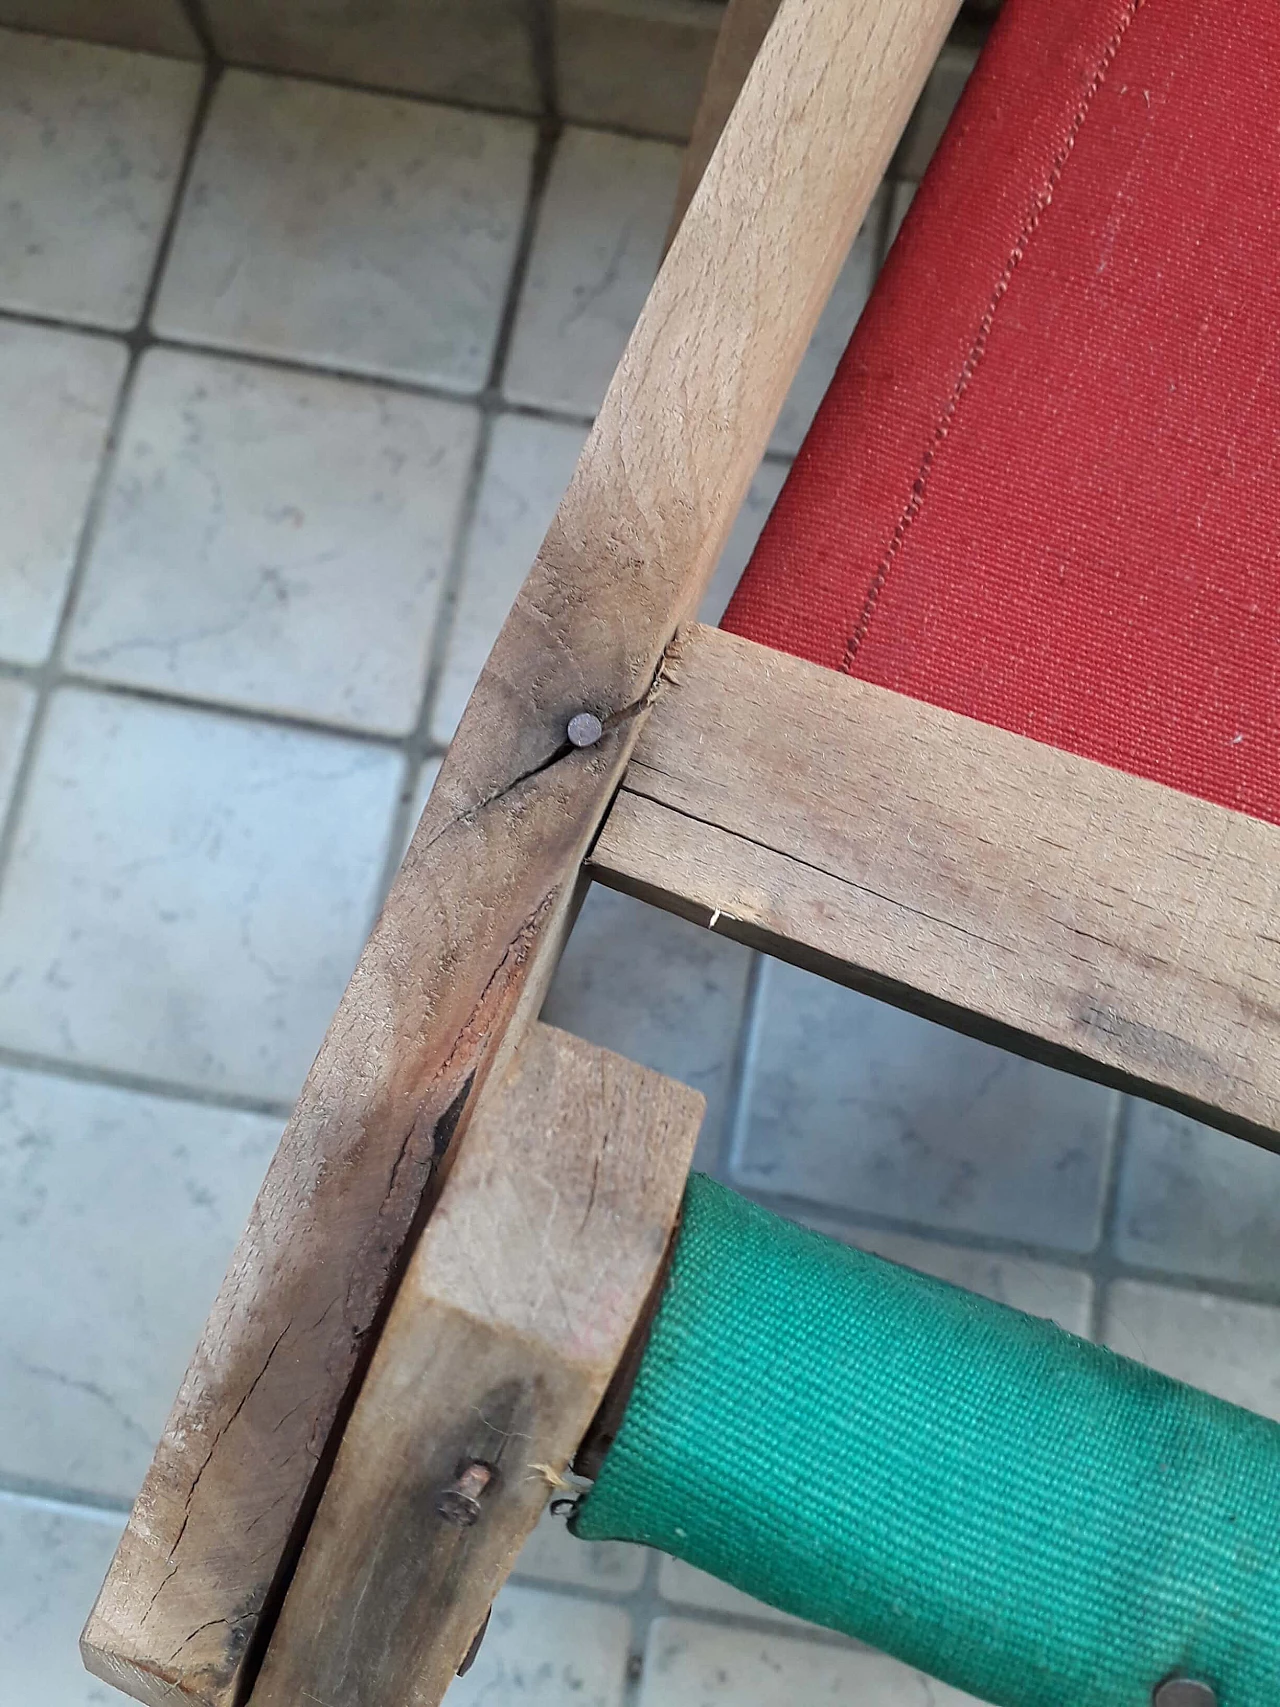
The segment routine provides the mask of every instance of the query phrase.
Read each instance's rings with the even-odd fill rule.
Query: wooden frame
[[[466,1365],[477,1341],[448,1339],[462,1312],[499,1361],[520,1340],[507,1374],[559,1371],[559,1396],[531,1431],[557,1474],[640,1307],[691,1142],[690,1106],[648,1079],[632,1106],[648,1108],[649,1212],[625,1229],[626,1177],[613,1180],[614,1222],[584,1241],[490,1240],[496,1290],[481,1308],[462,1283],[447,1231],[493,1182],[485,1155],[542,1173],[520,1149],[517,1083],[545,1071],[545,1034],[530,1030],[587,877],[595,876],[909,1005],[1155,1095],[1270,1143],[1277,1128],[1280,937],[1275,829],[706,630],[676,631],[698,603],[833,281],[954,15],[959,0],[783,0],[713,152],[746,37],[723,43],[688,181],[710,155],[549,534],[482,675],[396,882],[316,1061],[227,1275],[82,1643],[88,1667],[144,1701],[266,1707],[311,1697],[334,1707],[436,1703],[534,1508],[529,1488],[487,1505],[481,1545],[433,1532],[393,1617],[411,1538],[401,1521],[457,1454],[476,1395]],[[570,1154],[595,1170],[619,1113],[604,1074],[592,1095],[575,1091]],[[613,1300],[580,1303],[588,1352],[571,1346],[555,1301],[571,1261]],[[734,0],[729,25],[758,39],[771,4]],[[599,719],[601,738],[580,749],[566,733],[579,712]],[[374,1493],[395,1543],[374,1536]],[[414,1399],[429,1368],[438,1379],[425,1408]]]

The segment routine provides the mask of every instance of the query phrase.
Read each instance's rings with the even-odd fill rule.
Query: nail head
[[[603,726],[599,717],[589,712],[579,712],[568,721],[567,736],[570,743],[576,748],[584,748],[594,745],[600,740],[603,733]]]
[[[1153,1707],[1217,1707],[1217,1699],[1214,1691],[1207,1683],[1184,1677],[1172,1677],[1157,1686],[1153,1694]]]

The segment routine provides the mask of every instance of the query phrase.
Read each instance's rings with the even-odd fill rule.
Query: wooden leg
[[[252,1697],[252,1707],[291,1707],[314,1701],[341,1707],[434,1707],[448,1686],[523,1542],[587,1429],[655,1280],[675,1223],[704,1105],[699,1093],[541,1024],[529,1034],[514,1065],[481,1099],[464,1149],[406,1274],[354,1411]]]

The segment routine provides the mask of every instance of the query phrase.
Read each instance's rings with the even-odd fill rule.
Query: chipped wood
[[[686,630],[679,665],[641,735],[619,795],[592,854],[594,875],[770,952],[1007,1046],[1169,1104],[1211,1123],[1280,1149],[1280,828],[708,628]]]

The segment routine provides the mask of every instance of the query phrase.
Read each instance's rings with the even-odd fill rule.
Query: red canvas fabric
[[[1280,11],[1276,0],[1010,0],[912,209],[724,622],[750,639],[1280,823]]]

